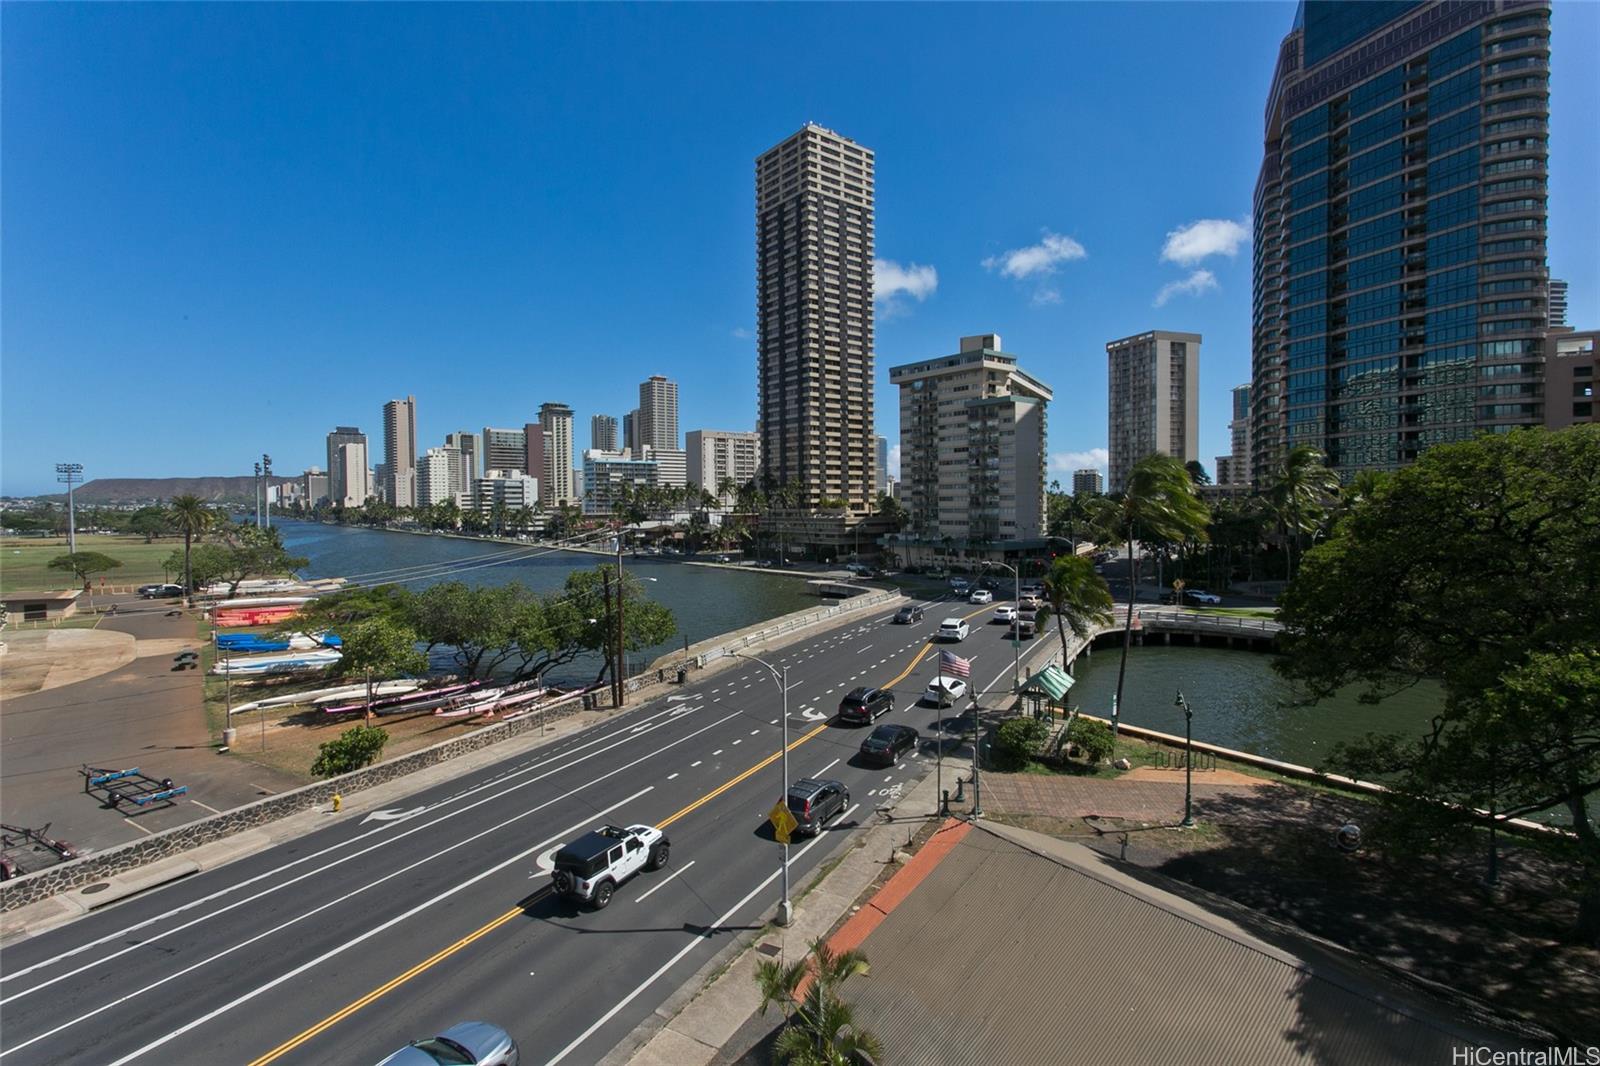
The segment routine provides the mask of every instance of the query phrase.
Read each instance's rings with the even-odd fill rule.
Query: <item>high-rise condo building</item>
[[[416,476],[417,462],[415,397],[409,395],[403,400],[391,400],[383,406],[384,444],[384,460],[386,483],[385,495],[389,503],[397,507],[410,507],[416,504]]]
[[[637,431],[639,413],[637,407],[624,415],[622,419],[621,432],[622,436],[621,449],[636,454],[640,446]]]
[[[874,152],[825,128],[809,124],[756,160],[758,414],[764,480],[774,487],[795,483],[802,508],[817,508],[824,500],[845,500],[851,512],[865,512],[874,498],[873,341]]]
[[[303,474],[303,497],[308,507],[314,507],[320,502],[327,502],[329,495],[329,480],[328,475],[315,467],[310,467]]]
[[[526,435],[523,429],[495,428],[485,427],[482,432],[483,454],[483,466],[486,477],[489,470],[523,471],[526,460]]]
[[[361,506],[371,493],[368,478],[367,437],[359,428],[340,426],[326,436],[329,486],[327,495],[331,504],[342,504],[348,507]],[[346,448],[352,446],[359,450],[346,452]]]
[[[1252,480],[1262,485],[1293,445],[1314,445],[1342,478],[1362,469],[1391,469],[1409,463],[1432,445],[1543,422],[1543,345],[1548,321],[1546,252],[1550,5],[1520,1],[1348,3],[1304,0],[1279,51],[1267,102],[1263,160],[1254,195],[1254,289],[1252,375]]]
[[[1159,331],[1158,329],[1107,343],[1108,383],[1109,489],[1113,494],[1124,491],[1131,468],[1144,457],[1156,453],[1170,455],[1185,463],[1199,460],[1198,413],[1200,334]]]
[[[758,433],[711,430],[693,430],[686,434],[687,468],[688,483],[711,493],[720,495],[720,488],[725,480],[730,480],[739,488],[757,479],[760,468],[760,437]],[[726,503],[732,499],[731,493],[722,497]]]
[[[618,421],[614,416],[599,414],[591,417],[591,448],[609,452],[618,450]]]
[[[657,485],[658,469],[655,459],[634,457],[623,453],[588,449],[582,455],[582,509],[585,514],[610,514],[615,504],[618,492],[624,484],[634,488]]]
[[[1576,424],[1597,422],[1596,387],[1600,377],[1600,331],[1576,331],[1565,330],[1551,333],[1548,340],[1549,350],[1546,366],[1546,427],[1553,430]]]
[[[472,507],[480,514],[486,516],[494,514],[497,505],[502,507],[508,521],[514,521],[513,514],[523,508],[534,509],[539,503],[537,480],[517,469],[505,470],[491,468],[485,471],[484,476],[475,480],[471,498]]]
[[[1215,483],[1219,485],[1246,485],[1250,484],[1251,454],[1251,407],[1250,400],[1251,386],[1247,383],[1234,387],[1231,393],[1230,454],[1216,457]]]
[[[1092,468],[1085,468],[1074,471],[1072,484],[1074,495],[1102,494],[1104,490],[1104,480],[1099,470]]]
[[[548,434],[540,422],[530,422],[524,426],[525,456],[523,470],[538,481],[541,492],[547,493],[550,483],[550,477],[546,470],[546,462]]]
[[[460,477],[459,456],[451,449],[436,447],[428,449],[419,461],[417,469],[417,505],[430,507],[454,498],[456,492],[462,491],[451,486]]]
[[[639,446],[666,450],[678,449],[678,385],[661,375],[653,375],[639,386],[638,420],[635,428]]]
[[[566,404],[546,403],[540,406],[539,421],[545,433],[545,480],[540,483],[542,496],[549,507],[581,503],[574,476],[573,427],[573,412]]]
[[[460,467],[459,482],[452,480],[452,492],[469,493],[482,468],[479,461],[481,450],[478,435],[469,431],[460,431],[445,435],[445,446],[456,450],[459,456]]]
[[[901,500],[909,513],[908,532],[925,544],[949,539],[963,546],[985,546],[999,542],[1037,539],[1044,535],[1046,508],[1046,407],[1052,396],[1051,388],[1019,369],[1016,357],[1002,351],[998,334],[961,337],[959,353],[891,368],[890,379],[900,389]]]
[[[880,435],[875,437],[875,491],[877,495],[881,496],[888,492],[890,479],[889,464],[889,445],[886,437]]]
[[[1553,329],[1564,328],[1568,326],[1567,318],[1568,308],[1568,281],[1552,278],[1549,283],[1549,297],[1548,308],[1549,328]]]

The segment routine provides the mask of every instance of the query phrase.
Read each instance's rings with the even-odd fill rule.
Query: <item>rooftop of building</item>
[[[1202,343],[1202,336],[1197,333],[1192,333],[1162,330],[1150,330],[1141,333],[1107,342],[1106,347],[1108,351],[1113,348],[1153,339],[1162,339],[1198,343]]]

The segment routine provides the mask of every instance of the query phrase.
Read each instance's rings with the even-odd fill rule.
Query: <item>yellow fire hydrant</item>
[[[338,813],[342,807],[342,796],[336,792],[332,797],[332,809],[334,813]]]

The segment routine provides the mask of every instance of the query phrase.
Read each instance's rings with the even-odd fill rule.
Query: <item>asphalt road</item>
[[[730,938],[771,918],[779,895],[781,851],[764,819],[781,792],[781,706],[777,683],[758,663],[742,662],[553,745],[416,794],[386,813],[334,820],[322,831],[128,901],[5,949],[0,960],[0,1061],[7,1063],[362,1063],[463,1020],[489,1020],[513,1033],[527,1062],[593,1063],[610,1050]],[[865,730],[832,723],[839,698],[855,685],[893,685],[899,709],[884,720],[916,725],[927,741],[936,720],[957,721],[914,701],[934,675],[940,646],[972,659],[977,689],[1009,687],[1013,660],[1004,625],[988,624],[994,605],[930,604],[921,624],[897,627],[885,612],[764,657],[790,672],[790,777],[827,776],[846,783],[852,804],[826,832],[790,847],[792,881],[825,860],[887,800],[930,768],[932,744],[894,768],[869,768],[855,756]],[[583,910],[549,893],[548,855],[566,840],[603,822],[663,824],[673,844],[670,866],[628,881],[605,912]],[[929,645],[941,617],[970,615],[972,634],[960,645]]]

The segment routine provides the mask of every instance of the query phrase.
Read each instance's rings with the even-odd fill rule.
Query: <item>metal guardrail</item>
[[[1276,634],[1284,629],[1283,624],[1272,619],[1213,614],[1206,612],[1167,607],[1141,607],[1137,608],[1139,617],[1145,623],[1163,623],[1223,630],[1244,631],[1265,634]]]

